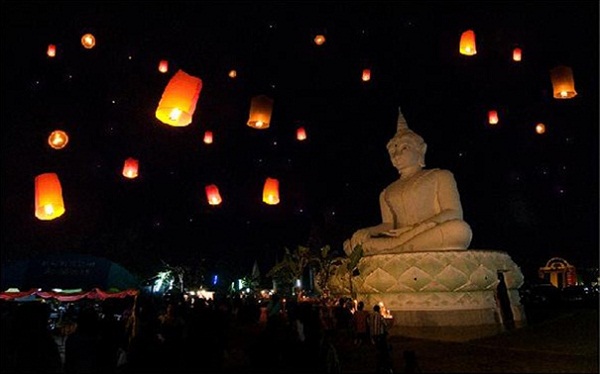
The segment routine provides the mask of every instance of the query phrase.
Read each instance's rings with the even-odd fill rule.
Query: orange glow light
[[[55,57],[56,55],[56,46],[53,44],[49,44],[47,50],[47,55],[50,57]]]
[[[38,175],[35,179],[35,217],[41,220],[51,220],[59,217],[64,214],[65,210],[61,185],[57,173],[45,173]]]
[[[221,197],[217,186],[213,184],[205,186],[205,189],[207,200],[210,205],[218,205],[222,202],[222,198]]]
[[[89,49],[93,48],[95,46],[96,42],[94,35],[90,33],[87,33],[83,35],[81,39],[81,44],[82,44],[84,48]]]
[[[195,111],[202,87],[202,79],[189,75],[180,69],[170,80],[165,89],[155,113],[157,119],[166,124],[171,126],[178,127],[188,126],[192,121],[192,117]]]
[[[323,45],[325,43],[326,39],[324,35],[320,34],[318,35],[316,35],[314,39],[314,43],[319,46]]]
[[[371,78],[371,73],[370,69],[366,68],[367,69],[363,69],[362,74],[362,81],[366,82],[370,80]]]
[[[237,71],[233,69],[229,71],[228,76],[233,79],[237,77]]]
[[[60,130],[56,130],[52,132],[51,133],[48,138],[48,144],[54,149],[60,150],[66,146],[69,140],[69,138],[65,131]]]
[[[535,125],[535,130],[537,134],[542,134],[546,132],[546,127],[543,123],[539,123]]]
[[[212,144],[213,142],[213,135],[212,131],[207,130],[204,135],[204,136],[203,140],[205,144]]]
[[[138,160],[131,157],[130,157],[125,160],[124,165],[122,172],[122,175],[127,178],[132,179],[138,177],[139,164]]]
[[[306,139],[307,137],[306,132],[304,128],[305,127],[300,127],[297,129],[297,133],[296,136],[297,140],[302,141]]]
[[[252,98],[251,102],[251,106],[249,116],[247,123],[248,126],[258,129],[265,129],[269,128],[272,111],[273,101],[272,99],[264,95],[259,95]]]
[[[477,53],[476,48],[476,41],[475,34],[473,30],[468,30],[463,32],[461,36],[459,50],[460,54],[471,56],[475,55]]]
[[[551,79],[553,87],[553,97],[557,99],[570,99],[576,96],[577,92],[575,91],[575,87],[572,69],[566,66],[557,66],[550,71],[551,75]]]
[[[169,65],[167,60],[160,60],[158,67],[159,72],[163,73],[167,73],[168,71],[168,65]]]
[[[279,193],[279,180],[272,178],[267,178],[264,185],[263,194],[263,202],[270,205],[275,205],[280,202]]]
[[[522,50],[519,48],[514,48],[513,51],[513,60],[517,62],[521,61],[522,57]]]
[[[489,124],[494,125],[498,124],[499,120],[497,111],[495,110],[490,110],[488,113],[488,118]]]

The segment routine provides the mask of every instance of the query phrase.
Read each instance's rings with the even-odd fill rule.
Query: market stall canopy
[[[58,254],[56,255],[39,256],[31,259],[18,261],[2,265],[0,281],[0,289],[4,291],[10,288],[16,288],[20,290],[39,289],[47,291],[55,289],[80,289],[86,291],[97,289],[108,291],[118,291],[138,288],[140,283],[136,277],[123,267],[107,259],[83,254]]]

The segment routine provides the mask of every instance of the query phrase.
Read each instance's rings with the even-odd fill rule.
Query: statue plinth
[[[390,311],[394,319],[392,334],[409,335],[426,338],[429,333],[433,338],[442,339],[436,332],[449,335],[445,337],[449,340],[469,340],[466,331],[473,330],[473,338],[501,332],[504,328],[501,307],[497,292],[499,281],[498,272],[503,273],[513,318],[516,326],[525,324],[525,317],[518,290],[524,279],[520,269],[505,252],[493,250],[469,250],[448,250],[374,255],[362,257],[358,265],[359,274],[352,277],[345,264],[340,265],[328,284],[331,294],[337,297],[350,295],[355,293],[358,300],[363,300],[369,308],[382,301],[386,309]],[[452,329],[464,337],[453,336]]]

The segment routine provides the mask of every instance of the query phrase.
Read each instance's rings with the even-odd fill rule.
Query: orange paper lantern
[[[320,34],[317,34],[314,39],[314,43],[319,46],[320,46],[325,43],[326,39],[324,35]]]
[[[299,127],[297,130],[296,136],[297,140],[302,141],[306,139],[307,137],[305,129],[303,127]]]
[[[56,55],[56,46],[53,44],[49,44],[47,48],[47,55],[50,57],[55,57]]]
[[[94,35],[90,33],[85,33],[81,38],[81,44],[82,44],[84,48],[89,49],[93,48],[95,46],[96,42]]]
[[[468,30],[463,32],[461,36],[460,41],[459,52],[464,55],[471,56],[477,54],[476,47],[476,43],[475,34],[473,30]]]
[[[263,202],[270,205],[275,205],[280,202],[279,193],[279,180],[272,178],[267,178],[264,185],[263,194]]]
[[[169,64],[167,60],[160,60],[158,67],[159,72],[163,73],[167,73],[168,72],[168,68]]]
[[[546,126],[542,123],[537,123],[535,127],[535,130],[537,134],[544,134],[546,130]]]
[[[551,79],[553,87],[553,97],[557,99],[569,99],[575,97],[577,94],[575,87],[572,69],[566,66],[557,66],[551,70]]]
[[[514,48],[513,51],[513,60],[517,62],[521,61],[522,57],[522,50],[519,48]]]
[[[229,71],[228,76],[233,79],[237,77],[237,71],[233,69]]]
[[[212,144],[213,142],[213,135],[212,131],[207,130],[205,132],[203,140],[205,144]]]
[[[265,129],[269,128],[272,111],[273,101],[272,99],[264,95],[259,95],[252,98],[251,103],[249,118],[247,124],[249,126],[258,129]]]
[[[364,81],[365,82],[370,80],[371,78],[371,73],[370,69],[366,68],[362,70],[362,81]]]
[[[210,205],[218,205],[222,202],[222,198],[221,197],[217,186],[213,184],[205,186],[205,189],[207,200]]]
[[[57,173],[45,173],[38,175],[35,179],[35,217],[41,220],[51,220],[59,217],[64,214],[65,210],[61,185]]]
[[[122,172],[122,175],[127,178],[132,179],[138,177],[139,168],[139,164],[138,160],[131,157],[125,160],[124,165]]]
[[[69,138],[65,131],[60,130],[56,130],[52,132],[51,133],[48,138],[48,143],[53,149],[57,149],[58,150],[64,148],[67,144],[69,140]]]
[[[499,120],[498,113],[496,110],[490,110],[488,113],[488,120],[489,124],[494,125],[498,124]]]
[[[202,80],[179,70],[170,80],[166,87],[156,110],[156,118],[168,125],[176,127],[188,126],[191,122],[202,87]]]

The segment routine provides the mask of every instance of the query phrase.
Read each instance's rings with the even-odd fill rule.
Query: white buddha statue
[[[358,244],[362,245],[363,256],[407,252],[467,249],[472,239],[471,227],[463,219],[463,212],[454,176],[450,171],[439,169],[424,169],[424,159],[427,146],[422,137],[409,129],[401,111],[399,110],[396,135],[386,145],[392,163],[397,169],[401,176],[382,191],[379,198],[382,220],[381,224],[357,230],[344,244],[344,251],[349,255]]]

